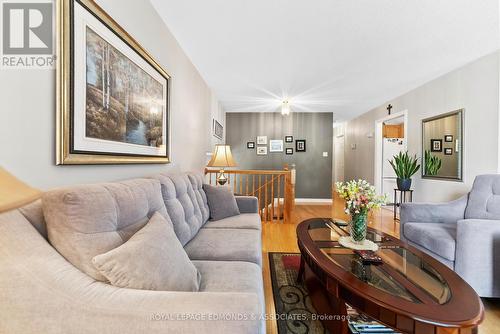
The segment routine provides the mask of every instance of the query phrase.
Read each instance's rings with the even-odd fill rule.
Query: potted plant
[[[437,174],[438,172],[441,167],[442,164],[442,160],[437,156],[431,154],[430,151],[426,150],[424,158],[425,162],[425,175],[430,176],[438,175]]]
[[[336,190],[339,195],[339,197],[345,200],[345,212],[351,216],[350,228],[351,238],[354,243],[363,244],[366,238],[367,226],[367,217],[370,210],[376,208],[380,208],[380,206],[386,203],[386,196],[378,196],[374,187],[364,180],[354,180],[347,182],[336,182]]]
[[[397,178],[397,185],[399,190],[406,191],[410,189],[412,180],[411,181],[411,177],[420,169],[420,164],[418,164],[418,159],[415,154],[412,158],[408,153],[408,151],[404,152],[400,152],[396,155],[389,162],[393,168],[396,174]]]

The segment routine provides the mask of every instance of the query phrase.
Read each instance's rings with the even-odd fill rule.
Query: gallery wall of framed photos
[[[230,145],[234,157],[241,169],[282,169],[285,164],[295,164],[297,171],[297,182],[296,187],[297,197],[324,198],[331,198],[331,190],[325,180],[331,180],[332,174],[332,161],[331,156],[333,141],[333,115],[329,113],[298,113],[294,112],[285,117],[278,113],[226,113],[226,144]],[[313,180],[303,177],[309,173],[314,173],[319,177]],[[323,152],[328,152],[327,157],[323,157]]]

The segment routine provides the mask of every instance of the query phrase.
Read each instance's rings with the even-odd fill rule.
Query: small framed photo
[[[267,136],[257,136],[257,144],[260,145],[267,145]]]
[[[442,139],[431,139],[431,152],[442,152]]]
[[[296,152],[306,152],[306,140],[302,140],[304,139],[300,140],[296,140],[295,143],[296,148]]]
[[[217,120],[213,119],[213,136],[219,139],[223,139],[223,127]]]
[[[285,142],[288,143],[293,143],[293,136],[289,135],[287,136],[285,136]]]
[[[453,135],[445,135],[444,137],[444,141],[447,142],[453,142]]]
[[[283,140],[270,140],[269,151],[272,152],[283,152]]]
[[[451,148],[445,148],[444,150],[444,154],[447,155],[452,155],[453,153],[453,149]]]
[[[251,141],[252,142],[247,142],[247,149],[254,149],[255,147],[255,142]]]
[[[258,146],[257,149],[257,155],[267,155],[267,146]]]
[[[285,154],[288,155],[293,155],[293,148],[286,148],[285,150]]]

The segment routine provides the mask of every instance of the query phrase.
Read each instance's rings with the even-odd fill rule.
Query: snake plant
[[[418,159],[415,154],[413,157],[408,154],[408,151],[404,152],[400,152],[396,155],[389,162],[393,168],[396,174],[397,178],[402,179],[410,179],[412,175],[413,175],[419,170],[420,166],[418,163]]]
[[[434,155],[432,155],[430,151],[426,150],[424,159],[425,161],[425,174],[431,176],[437,175],[438,172],[441,167],[442,162],[440,158]]]

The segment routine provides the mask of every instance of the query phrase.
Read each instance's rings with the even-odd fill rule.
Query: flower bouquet
[[[351,215],[350,232],[353,243],[362,244],[366,238],[367,226],[367,217],[370,210],[373,209],[379,208],[387,202],[386,196],[380,196],[376,194],[375,188],[366,181],[361,179],[347,182],[336,182],[336,190],[340,197],[345,200],[345,213]]]

